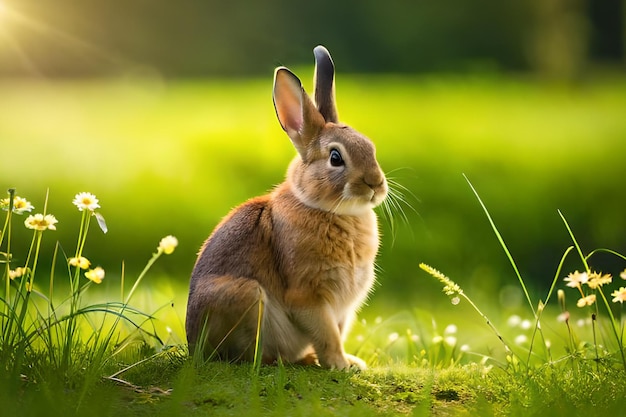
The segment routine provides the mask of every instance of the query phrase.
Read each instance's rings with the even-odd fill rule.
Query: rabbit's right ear
[[[324,117],[320,113],[304,90],[299,79],[291,71],[284,67],[278,67],[275,72],[273,92],[273,99],[276,112],[279,121],[283,129],[287,133],[302,159],[306,161],[307,157],[307,150],[312,145],[316,138],[318,132],[324,127],[325,123]]]
[[[335,85],[334,81],[335,69],[333,61],[328,50],[323,45],[318,45],[314,50],[315,61],[314,86],[315,84],[314,98],[318,109],[327,122],[338,123],[338,117],[335,100]]]

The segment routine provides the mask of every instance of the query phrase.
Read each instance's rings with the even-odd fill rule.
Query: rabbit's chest
[[[374,281],[374,262],[378,246],[378,233],[375,214],[361,218],[351,217],[335,218],[325,222],[319,222],[315,225],[300,224],[298,233],[294,233],[293,223],[290,230],[292,238],[285,249],[284,263],[286,284],[291,297],[298,298],[298,305],[307,304],[329,303],[338,307],[350,305],[364,298],[369,291]]]
[[[312,240],[305,239],[300,249],[318,257],[316,261],[330,269],[335,268],[353,270],[362,269],[373,263],[378,249],[378,234],[375,217],[372,212],[372,216],[356,217],[339,217],[328,223],[316,228],[309,234]]]

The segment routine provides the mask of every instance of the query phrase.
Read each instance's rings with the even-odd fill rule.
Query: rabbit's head
[[[317,46],[314,51],[316,61],[315,78],[315,105],[305,92],[299,79],[288,68],[278,67],[275,72],[273,95],[275,108],[280,124],[290,138],[297,151],[298,155],[291,164],[288,172],[287,179],[295,196],[304,204],[310,207],[343,215],[360,215],[380,204],[387,196],[387,181],[376,159],[375,148],[370,139],[348,126],[338,122],[334,93],[334,65],[329,53],[323,46]]]

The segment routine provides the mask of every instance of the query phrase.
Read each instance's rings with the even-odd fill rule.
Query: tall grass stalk
[[[548,303],[553,293],[559,278],[561,277],[563,265],[568,255],[574,248],[571,246],[566,249],[559,263],[554,276],[551,286],[545,299],[545,301],[540,301],[535,320],[535,324],[531,338],[529,347],[530,346],[527,359],[527,365],[529,365],[531,359],[535,338],[537,333],[541,326],[540,321],[546,306]],[[548,358],[551,363],[553,360],[551,352],[547,349]]]
[[[254,374],[259,375],[260,369],[262,362],[262,325],[264,317],[265,305],[263,292],[259,289],[258,313],[256,333],[255,337],[254,356],[252,369]]]
[[[517,355],[510,347],[510,346],[492,322],[480,309],[465,293],[457,284],[444,274],[438,270],[430,266],[423,263],[420,263],[419,267],[426,272],[440,281],[444,286],[444,292],[448,295],[461,297],[468,302],[473,309],[481,316],[503,345],[508,356],[509,355]]]
[[[528,289],[516,263],[504,240],[481,197],[467,176],[463,174],[464,177],[478,201],[484,212],[496,237],[507,257],[514,271],[535,320],[535,332],[539,333],[542,341],[542,345],[544,349],[546,356],[550,356],[550,353],[546,346],[546,340],[542,330],[540,320],[541,314],[538,313],[530,296]],[[556,276],[552,283],[552,285],[548,296],[551,294],[558,278],[558,276]],[[531,343],[530,347],[528,359],[530,362],[530,356],[532,352],[533,346]],[[540,301],[538,305],[542,307],[545,303]],[[534,342],[534,333],[532,339]]]
[[[463,176],[467,182],[482,208],[493,230],[511,265],[514,271],[526,298],[528,304],[535,318],[537,317],[536,311],[524,281],[514,260],[504,241],[489,212],[477,191],[467,176],[464,173]]]

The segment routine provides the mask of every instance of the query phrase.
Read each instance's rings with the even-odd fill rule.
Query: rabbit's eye
[[[344,161],[342,157],[340,152],[336,149],[332,149],[330,153],[330,162],[331,166],[335,167],[339,167],[344,165]]]

